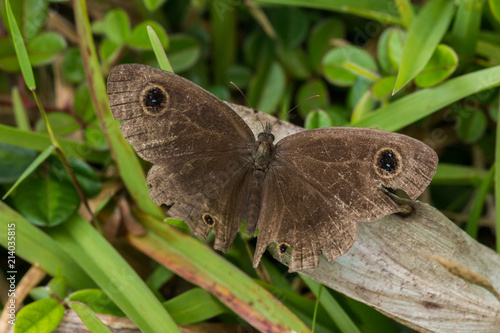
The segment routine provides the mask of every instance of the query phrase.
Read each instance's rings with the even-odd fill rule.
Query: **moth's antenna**
[[[245,95],[236,84],[231,81],[229,82],[239,91],[246,101],[246,102],[250,107],[253,111],[254,109]],[[255,113],[257,119],[261,125],[264,132],[265,129],[263,124],[258,115],[258,113]]]
[[[274,122],[271,127],[272,128],[277,122],[282,120],[285,116],[289,114],[298,107],[305,102],[311,100],[311,99],[319,97],[321,95],[314,95],[302,101],[291,109],[281,117]]]

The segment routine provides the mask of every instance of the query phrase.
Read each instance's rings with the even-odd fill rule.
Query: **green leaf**
[[[32,90],[36,88],[36,86],[32,69],[24,42],[23,38],[20,32],[10,6],[10,0],[5,0],[7,15],[16,53],[23,76],[26,84],[28,88]]]
[[[101,184],[98,177],[92,168],[88,164],[81,160],[74,158],[69,158],[68,161],[85,196],[90,198],[93,197],[99,193],[101,189]],[[50,173],[54,178],[60,182],[65,182],[72,185],[72,180],[64,167],[58,158],[54,157],[50,159]]]
[[[59,298],[61,299],[65,299],[67,295],[69,288],[68,281],[62,276],[58,276],[51,279],[48,284],[48,289]]]
[[[176,73],[179,73],[187,70],[193,66],[199,58],[201,53],[201,49],[198,40],[192,37],[183,34],[179,34],[171,37],[170,41],[170,45],[167,51],[168,56],[171,66]]]
[[[108,63],[112,63],[114,59],[116,59],[120,54],[122,49],[123,49],[122,45],[117,44],[114,42],[108,39],[106,39],[100,44],[99,49],[99,54],[102,59]]]
[[[227,82],[223,82],[225,75],[225,71],[227,68],[235,63],[237,51],[238,32],[237,21],[237,10],[226,10],[222,16],[221,13],[220,6],[222,1],[210,1],[211,36],[212,38],[212,64],[214,80],[214,83],[218,85],[225,85]],[[227,5],[234,6],[229,0]]]
[[[297,79],[305,79],[310,78],[311,74],[307,66],[307,61],[306,56],[302,48],[298,47],[291,49],[285,48],[278,46],[277,50],[277,54],[281,63],[286,71],[291,76]]]
[[[304,118],[308,115],[310,110],[316,109],[320,109],[326,106],[329,102],[329,95],[328,90],[324,81],[318,78],[313,78],[308,81],[304,82],[299,88],[296,95],[295,102],[298,106],[298,110],[302,117]],[[308,101],[303,103],[302,102],[311,97],[316,95],[320,95],[319,96]]]
[[[115,9],[108,12],[105,17],[104,24],[104,31],[107,37],[113,42],[119,45],[126,43],[129,39],[131,35],[131,28],[130,21],[128,17],[126,12],[122,9]]]
[[[423,89],[401,98],[372,112],[361,120],[350,125],[360,127],[370,127],[374,126],[389,131],[395,131],[416,121],[460,99],[500,84],[500,66],[498,66],[477,71],[448,80],[437,86],[430,88]]]
[[[19,176],[16,181],[14,185],[9,189],[2,199],[3,201],[13,191],[44,161],[50,156],[55,149],[55,146],[50,146],[40,154],[33,162],[29,164]],[[14,154],[9,154],[9,161],[15,161],[14,163],[10,162],[11,163],[7,162],[7,167],[10,167],[14,170],[16,170],[16,166],[18,166],[19,161],[16,161],[12,158],[15,158]],[[5,154],[4,147],[6,151],[11,150],[9,145],[0,144],[2,148],[0,152],[0,156]],[[17,148],[13,151],[17,152],[21,151],[30,152],[30,156],[33,151],[27,151],[21,148]],[[8,169],[4,171],[7,175],[13,171]],[[5,165],[0,165],[0,168],[5,168]],[[7,158],[4,159],[7,160]],[[14,166],[11,165],[14,164]]]
[[[255,3],[262,5],[274,4],[282,6],[286,5],[291,6],[298,6],[335,11],[345,14],[350,14],[367,18],[384,23],[388,23],[401,24],[401,18],[396,15],[397,10],[394,10],[394,2],[391,0],[379,0],[375,1],[371,0],[317,0],[313,1],[309,0],[254,0]]]
[[[470,58],[474,57],[476,50],[476,45],[478,38],[481,24],[481,20],[483,5],[482,6],[483,0],[466,0],[462,1],[457,1],[458,9],[453,23],[453,27],[449,38],[450,44],[453,48],[460,56],[460,57],[466,61]]]
[[[0,124],[0,142],[35,150],[36,151],[43,151],[52,144],[47,134],[20,130],[13,127]],[[63,150],[68,156],[79,157],[91,162],[104,163],[109,160],[109,152],[99,151],[92,148],[89,144],[61,138],[59,141]]]
[[[443,81],[454,72],[458,65],[458,57],[454,50],[448,46],[441,43],[436,49],[430,60],[424,68],[415,78],[416,85],[422,88],[433,86]]]
[[[63,247],[65,252],[78,261],[79,265],[84,269],[108,296],[144,333],[163,332],[180,332],[168,313],[147,287],[143,281],[116,250],[86,221],[75,213],[68,222],[46,231]]]
[[[132,31],[131,36],[127,43],[130,47],[135,48],[141,50],[151,50],[153,49],[148,35],[147,28],[149,26],[153,28],[157,35],[164,49],[168,47],[169,41],[165,29],[158,23],[151,20],[147,20],[140,23],[134,27]]]
[[[356,77],[363,78],[370,81],[374,81],[378,80],[380,76],[375,72],[371,70],[366,69],[359,65],[355,63],[349,61],[345,61],[342,63],[342,67],[356,76]]]
[[[500,3],[496,0],[488,0],[490,10],[496,20],[500,23]]]
[[[96,118],[95,109],[92,101],[87,81],[83,81],[78,87],[75,93],[74,102],[73,106],[75,110],[77,115],[82,118],[86,122],[90,122]]]
[[[112,333],[99,319],[89,308],[82,304],[77,302],[70,302],[70,306],[78,315],[86,327],[93,333]]]
[[[33,265],[37,265],[51,276],[64,276],[73,289],[95,288],[95,284],[92,280],[81,268],[78,262],[74,260],[46,233],[39,228],[30,223],[16,211],[2,201],[0,201],[0,223],[6,231],[9,224],[14,224],[16,233],[16,255]],[[0,237],[0,243],[4,248],[8,247],[8,237]]]
[[[464,108],[459,114],[459,124],[458,131],[460,136],[462,140],[468,143],[476,142],[484,133],[486,129],[487,121],[486,115],[480,110],[471,108]]]
[[[230,99],[230,93],[228,88],[224,86],[218,85],[212,85],[207,88],[207,90],[218,98],[222,100],[226,100],[226,101]]]
[[[11,41],[8,37],[0,38],[0,67],[3,71],[8,72],[18,72],[20,68],[19,64],[14,47]]]
[[[321,284],[305,276],[301,275],[301,278],[306,284],[316,297],[318,297],[321,304],[325,309],[329,315],[342,332],[349,332],[356,333],[361,332],[357,325],[353,321],[350,316],[328,291],[325,287],[321,293],[319,293],[319,289],[321,286]]]
[[[493,183],[495,174],[495,164],[490,169],[486,178],[482,182],[473,201],[472,207],[468,217],[465,230],[472,238],[477,239],[478,230],[479,226],[479,220],[482,214],[485,201],[490,188]]]
[[[351,111],[346,108],[343,106],[336,104],[327,105],[324,109],[330,116],[332,120],[333,124],[333,126],[344,126],[349,123],[349,119],[351,115]]]
[[[334,18],[328,18],[330,19],[325,19],[317,23],[313,28],[308,38],[308,43],[307,48],[310,61],[312,68],[317,71],[320,70],[321,61],[325,53],[331,48],[331,41],[334,39],[340,39],[344,37],[345,33],[345,27],[342,21]]]
[[[348,91],[347,102],[347,107],[353,110],[363,98],[367,92],[369,92],[373,84],[373,82],[362,77],[359,77],[354,83]]]
[[[390,73],[392,69],[391,62],[389,58],[389,38],[392,32],[396,29],[400,31],[402,30],[397,28],[391,27],[388,28],[383,30],[378,40],[377,47],[377,57],[378,63],[384,73]]]
[[[146,282],[148,286],[153,292],[158,299],[163,302],[164,298],[160,292],[160,288],[169,281],[171,280],[174,275],[174,273],[165,267],[161,265],[157,265],[157,266],[149,276],[147,277]]]
[[[309,112],[305,120],[305,128],[308,129],[327,127],[333,126],[333,122],[331,118],[328,113],[323,110],[314,110],[310,112]]]
[[[398,71],[399,70],[404,46],[407,38],[407,33],[401,29],[395,28],[390,30],[391,31],[387,39],[388,58],[393,68]]]
[[[48,299],[52,297],[48,288],[44,286],[39,286],[41,287],[36,287],[30,290],[29,292],[29,296],[34,300]]]
[[[36,301],[25,306],[17,313],[14,329],[14,333],[50,333],[59,325],[64,315],[64,307],[59,304],[57,300],[51,298]]]
[[[172,66],[171,65],[168,59],[161,43],[158,37],[158,36],[152,27],[148,26],[147,25],[147,30],[149,38],[155,54],[155,56],[161,69],[171,72],[173,72]]]
[[[163,304],[176,323],[180,325],[187,325],[201,322],[219,315],[230,311],[218,300],[206,291],[200,288],[193,288],[163,303]]]
[[[11,96],[12,100],[13,108],[16,124],[19,129],[29,131],[31,128],[27,114],[21,96],[19,92],[19,88],[17,86],[13,86],[11,92]]]
[[[145,7],[151,12],[155,11],[160,7],[167,1],[165,0],[143,0]]]
[[[0,143],[0,183],[11,183],[16,181],[30,165],[35,160],[37,155],[35,151],[16,146],[10,145],[11,144]]]
[[[412,4],[410,0],[396,0],[395,5],[401,17],[402,21],[402,25],[407,28],[411,23],[413,20],[415,15],[414,10]]]
[[[278,63],[275,62],[270,65],[262,68],[254,78],[253,78],[248,96],[248,100],[253,107],[263,112],[270,113],[275,111],[285,91],[286,80],[284,71]]]
[[[234,65],[226,68],[226,76],[225,80],[226,84],[233,82],[236,86],[242,90],[246,88],[249,84],[252,74],[251,68],[241,65]],[[230,88],[235,89],[233,85],[229,85]]]
[[[391,96],[394,85],[397,77],[394,74],[393,76],[383,77],[376,81],[372,86],[371,90],[373,95],[375,99],[379,99],[378,100],[387,98]]]
[[[32,66],[39,66],[47,64],[53,61],[56,56],[62,51],[66,48],[67,44],[63,36],[57,33],[53,32],[46,32],[38,35],[29,41],[27,48],[29,56]]]
[[[72,83],[78,83],[82,82],[85,78],[85,74],[82,60],[80,52],[77,47],[70,47],[65,53],[61,72],[65,79]]]
[[[122,310],[114,304],[112,300],[100,289],[86,289],[77,291],[69,295],[69,300],[72,302],[76,301],[84,304],[90,308],[93,311],[100,314],[106,314],[119,317],[126,317]]]
[[[40,30],[45,24],[48,13],[48,0],[17,0],[15,1],[11,1],[11,7],[16,21],[23,36],[26,40],[30,40],[38,34]],[[8,20],[4,8],[1,9],[3,22],[7,22]],[[8,25],[7,27],[8,31],[10,32]]]
[[[425,66],[431,57],[438,44],[444,35],[450,23],[454,13],[454,2],[447,0],[432,0],[425,5],[417,16],[412,22],[408,31],[408,35],[404,47],[396,84],[394,88],[393,93],[397,92],[418,74]]]
[[[91,147],[97,150],[102,150],[100,151],[108,150],[108,145],[104,134],[100,127],[95,125],[90,125],[85,128],[84,137],[85,135],[85,140],[89,145]]]
[[[294,48],[301,44],[307,35],[308,27],[308,21],[306,16],[300,8],[289,6],[280,6],[282,7],[269,8],[265,11],[268,13],[268,17],[281,44],[286,48]]]
[[[270,39],[263,31],[259,30],[254,30],[245,40],[243,45],[243,49],[246,62],[251,66],[256,68],[260,68],[265,65],[272,61],[275,57],[275,42]]]
[[[360,120],[361,119],[371,111],[373,107],[373,100],[371,96],[370,91],[366,91],[362,96],[356,105],[353,111],[351,119],[351,122],[355,122]]]
[[[67,113],[59,112],[54,112],[47,114],[47,118],[55,135],[64,135],[69,134],[77,130],[81,127],[80,123],[71,115]],[[39,132],[48,133],[47,129],[46,124],[43,118],[39,118],[34,128]]]
[[[329,51],[324,55],[322,62],[322,72],[328,81],[335,85],[342,86],[352,86],[357,78],[351,71],[345,69],[344,62],[348,61],[361,67],[368,70],[375,71],[377,70],[377,64],[370,54],[364,50],[354,46],[342,46]]]
[[[16,209],[32,223],[39,226],[52,227],[61,223],[68,219],[68,217],[75,213],[79,207],[80,203],[80,199],[73,186],[67,183],[63,184],[51,178],[34,175],[25,180],[18,188],[13,196],[13,202]]]

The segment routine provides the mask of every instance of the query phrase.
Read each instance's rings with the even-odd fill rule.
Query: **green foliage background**
[[[22,0],[7,2],[1,1],[2,33],[0,37],[0,102],[3,107],[0,128],[0,193],[8,194],[0,206],[0,219],[5,225],[0,242],[8,251],[7,224],[16,223],[16,255],[24,260],[20,271],[37,262],[52,278],[46,287],[31,290],[33,300],[50,299],[56,294],[82,316],[88,328],[103,329],[86,309],[73,302],[82,302],[95,312],[130,317],[144,332],[177,331],[176,324],[225,323],[230,326],[279,327],[305,333],[313,325],[315,332],[399,332],[402,326],[364,305],[297,275],[287,273],[285,267],[267,257],[257,272],[250,266],[253,241],[242,235],[223,259],[189,236],[183,222],[170,220],[181,232],[160,224],[164,214],[148,199],[143,170],[150,167],[138,159],[122,137],[108,109],[104,81],[110,69],[118,63],[138,63],[159,66],[146,28],[151,26],[167,54],[173,70],[227,101],[246,103],[231,81],[244,91],[250,104],[256,109],[279,116],[307,128],[334,126],[359,126],[398,131],[420,139],[438,152],[441,162],[429,189],[422,198],[447,214],[476,239],[499,250],[500,240],[493,236],[499,222],[494,208],[498,204],[497,162],[500,67],[500,7],[495,0],[435,0],[412,3],[408,0],[304,1],[297,0],[211,1],[154,0],[134,1],[70,1]],[[19,313],[17,331],[23,333],[23,323],[35,313],[41,330],[57,326],[62,316],[61,304],[45,300]],[[132,216],[142,223],[146,236],[138,237],[129,233],[124,239],[108,242],[103,236]],[[86,201],[94,213],[93,228],[87,222]],[[320,96],[300,105],[288,115],[288,110],[313,95]],[[139,263],[131,258],[140,251],[143,258]],[[315,309],[312,295],[321,300]]]

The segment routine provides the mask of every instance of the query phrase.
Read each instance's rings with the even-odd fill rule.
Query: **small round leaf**
[[[147,30],[147,26],[151,26],[158,36],[163,48],[168,48],[169,41],[165,29],[158,23],[151,20],[147,20],[140,23],[133,28],[132,32],[131,37],[127,43],[130,47],[142,50],[152,50],[152,47]]]
[[[333,122],[329,114],[323,110],[320,109],[316,110],[310,111],[305,120],[305,128],[308,129],[320,128],[325,127],[329,127],[333,126]]]
[[[375,71],[377,70],[377,65],[375,61],[368,52],[360,48],[353,46],[342,46],[329,51],[324,55],[322,62],[324,75],[328,81],[335,85],[342,86],[352,86],[357,78],[358,77],[344,68],[343,63],[348,61],[368,70]]]
[[[34,175],[26,179],[17,189],[13,198],[14,206],[27,220],[36,225],[47,227],[51,227],[60,224],[76,212],[80,204],[80,199],[72,184],[65,182],[61,183],[51,178]]]
[[[53,298],[49,298],[36,301],[27,305],[21,309],[17,315],[13,333],[27,332],[46,333],[44,332],[50,333],[59,325],[64,315],[64,307],[58,303],[58,301]]]
[[[124,44],[129,39],[131,34],[131,30],[130,21],[126,13],[123,9],[115,9],[110,11],[106,14],[104,22],[105,26],[105,33],[108,38],[112,41],[117,44]]]
[[[469,108],[465,108],[460,112],[459,117],[459,125],[458,129],[459,135],[462,140],[467,143],[471,143],[475,142],[481,138],[484,133],[486,129],[487,121],[486,115],[480,110]]]
[[[422,71],[415,78],[416,85],[423,88],[433,86],[445,80],[447,77],[451,75],[458,65],[458,57],[455,51],[450,47],[443,44],[438,45],[431,58]]]
[[[180,73],[189,69],[194,65],[199,58],[201,53],[201,48],[198,40],[188,35],[180,34],[171,37],[170,41],[170,45],[167,51],[168,58],[173,69],[176,73]]]

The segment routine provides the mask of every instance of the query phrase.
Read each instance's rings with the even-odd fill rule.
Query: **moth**
[[[424,143],[404,135],[374,129],[341,127],[314,129],[290,135],[276,142],[270,124],[266,124],[261,133],[254,134],[245,122],[226,104],[199,86],[175,74],[141,64],[127,64],[114,67],[110,73],[107,86],[111,110],[115,119],[124,120],[119,128],[140,157],[154,164],[147,176],[150,197],[171,216],[185,221],[194,235],[204,240],[212,230],[215,235],[214,249],[227,252],[245,219],[247,232],[250,236],[259,230],[253,264],[257,266],[268,245],[274,242],[281,257],[287,250],[291,252],[290,271],[317,268],[322,253],[330,262],[345,253],[355,241],[357,221],[372,221],[402,210],[380,187],[405,190],[412,199],[418,197],[430,182],[436,170],[438,159],[436,153]]]

